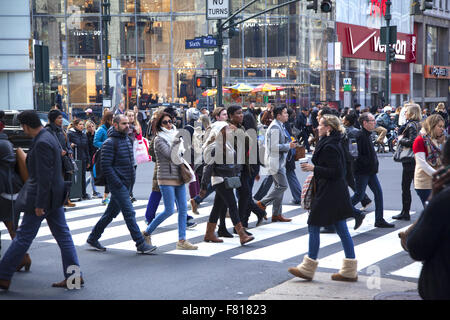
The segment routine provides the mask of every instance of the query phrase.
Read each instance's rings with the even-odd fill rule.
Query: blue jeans
[[[65,215],[63,207],[53,210],[43,216],[39,217],[33,212],[26,212],[23,217],[22,222],[17,231],[16,236],[13,240],[0,263],[0,279],[10,280],[36,236],[44,218],[47,222],[53,236],[57,242],[61,252],[63,268],[63,273],[66,280],[72,274],[67,272],[68,267],[74,265],[79,266],[79,262],[71,234],[66,222]]]
[[[428,199],[430,195],[432,190],[430,189],[415,189],[424,207],[427,205],[425,204]]]
[[[120,188],[110,187],[111,198],[106,210],[91,232],[88,238],[90,240],[99,240],[105,229],[117,216],[121,211],[132,238],[135,242],[137,247],[141,245],[144,241],[144,239],[136,222],[136,214],[130,198],[130,189],[123,185]]]
[[[205,199],[213,192],[215,191],[215,186],[213,186],[210,184],[209,183],[206,191],[206,195],[203,198],[198,195],[197,195],[193,198],[197,204],[200,204]]]
[[[351,259],[355,259],[354,245],[351,237],[347,227],[346,220],[340,220],[333,225],[335,228],[337,233],[341,240],[346,258]],[[308,225],[309,237],[309,247],[308,256],[312,259],[316,260],[318,258],[318,254],[320,246],[320,226]]]
[[[161,200],[162,196],[161,192],[156,191],[152,191],[149,198],[147,207],[145,215],[146,221],[149,223],[151,223],[155,217],[157,209]]]
[[[365,192],[368,185],[374,195],[375,207],[375,222],[379,222],[384,221],[383,214],[383,196],[382,189],[376,174],[372,175],[355,175],[355,192],[351,199],[353,207],[364,198]]]
[[[145,216],[148,225],[152,222],[155,217],[157,209],[159,205],[162,195],[160,191],[152,191],[148,202],[146,211]],[[193,217],[189,215],[187,215],[187,220],[193,219]]]
[[[257,192],[254,197],[255,200],[259,201],[264,198],[264,197],[269,191],[273,183],[273,180],[272,175],[267,175],[263,180]]]
[[[286,170],[286,174],[290,190],[291,190],[292,196],[294,201],[300,201],[302,192],[302,188],[300,183],[296,175],[295,170],[287,169]]]
[[[91,184],[92,190],[93,190],[93,194],[97,193],[97,189],[96,188],[94,179],[92,175],[92,171],[88,171],[90,172],[90,176],[91,177],[87,178],[87,184]]]
[[[147,228],[146,231],[147,234],[151,234],[158,226],[160,224],[169,217],[175,212],[174,206],[175,202],[178,208],[178,224],[179,240],[185,240],[186,236],[187,207],[186,192],[185,185],[183,184],[179,186],[164,185],[160,185],[160,188],[162,195],[165,208],[163,212],[156,216],[156,217],[150,224]]]

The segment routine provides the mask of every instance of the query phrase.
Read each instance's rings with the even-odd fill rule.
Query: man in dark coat
[[[151,246],[147,244],[136,222],[135,213],[130,197],[130,190],[135,181],[135,174],[133,150],[133,146],[128,136],[129,126],[129,121],[127,117],[119,114],[114,117],[113,126],[108,131],[108,139],[103,143],[102,148],[101,165],[106,181],[111,193],[111,199],[105,212],[92,230],[86,242],[93,248],[99,251],[107,250],[98,241],[105,229],[121,211],[127,226],[135,243],[139,253],[147,254],[155,250],[156,246]]]
[[[62,127],[63,115],[59,110],[55,109],[48,112],[48,119],[49,121],[45,127],[48,131],[56,137],[62,151],[61,157],[68,157],[73,158],[73,151],[70,145],[70,143],[64,128]],[[67,172],[63,167],[61,171],[65,181],[72,182],[72,174]],[[77,206],[68,199],[67,199],[64,206],[72,207]]]
[[[297,117],[295,123],[295,127],[301,131],[300,135],[303,141],[305,147],[308,153],[311,152],[309,142],[308,140],[311,133],[312,135],[313,131],[312,128],[312,124],[309,120],[308,122],[309,113],[309,109],[306,107],[302,107],[300,112]]]
[[[360,116],[359,120],[361,127],[361,131],[357,138],[358,157],[355,162],[355,167],[354,171],[355,177],[355,192],[352,198],[352,204],[355,205],[363,199],[367,186],[371,189],[374,194],[375,204],[375,227],[382,228],[391,228],[396,226],[385,221],[383,217],[383,193],[377,176],[379,164],[375,149],[370,137],[375,128],[375,117],[370,113],[364,113]]]
[[[27,168],[30,176],[18,196],[16,203],[16,210],[25,211],[20,228],[0,263],[0,288],[7,290],[14,272],[37,234],[43,219],[45,218],[60,248],[61,252],[65,281],[53,284],[54,287],[62,287],[71,289],[80,287],[83,282],[79,270],[73,275],[73,266],[79,267],[79,262],[71,234],[66,222],[63,206],[65,198],[68,192],[61,174],[55,174],[62,171],[61,148],[55,137],[42,127],[39,117],[34,110],[27,110],[18,115],[18,119],[25,133],[33,138],[32,144],[27,156]]]

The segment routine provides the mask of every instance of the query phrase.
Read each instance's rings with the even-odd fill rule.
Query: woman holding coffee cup
[[[334,225],[343,245],[345,256],[342,267],[338,273],[332,275],[332,280],[345,281],[357,281],[357,262],[355,258],[354,245],[346,224],[346,219],[353,217],[353,210],[346,180],[346,165],[344,151],[340,142],[345,131],[339,119],[333,115],[324,115],[320,120],[318,128],[319,140],[312,158],[312,163],[308,163],[306,158],[301,160],[301,169],[306,172],[313,172],[316,183],[316,192],[311,204],[311,208],[308,220],[309,242],[309,249],[308,254],[304,256],[303,262],[299,265],[288,270],[292,274],[303,279],[312,280],[318,264],[318,256],[320,244],[320,227]]]

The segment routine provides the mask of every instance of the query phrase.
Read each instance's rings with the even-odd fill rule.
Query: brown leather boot
[[[215,234],[216,223],[212,223],[208,222],[207,224],[206,233],[204,237],[204,241],[206,242],[221,243],[223,242],[223,240],[218,238]]]
[[[17,271],[19,271],[24,267],[27,272],[30,270],[31,264],[32,262],[28,253],[26,253],[20,264],[17,268]]]
[[[67,279],[66,279],[62,281],[57,283],[53,283],[52,286],[53,287],[60,288],[70,289],[67,287]],[[80,283],[82,287],[84,285],[84,281],[82,277],[80,277]],[[69,288],[72,289],[74,288]]]
[[[239,223],[235,225],[235,229],[237,232],[240,238],[240,242],[242,246],[243,245],[255,239],[254,238],[253,236],[248,236],[246,232],[245,233],[245,228],[243,227],[241,222],[239,222]]]
[[[10,233],[11,240],[15,238],[16,234],[15,230],[17,229],[15,228],[14,227],[13,222],[11,221],[4,221],[4,223],[7,228],[9,235]]]
[[[74,207],[77,205],[75,204],[74,203],[70,201],[70,200],[69,198],[64,206],[67,207]]]
[[[12,281],[8,280],[0,279],[0,289],[7,290],[8,290],[11,282]]]

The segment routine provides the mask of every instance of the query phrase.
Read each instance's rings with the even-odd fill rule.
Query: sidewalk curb
[[[417,283],[413,282],[366,276],[358,276],[358,282],[343,282],[331,280],[331,273],[325,273],[321,272],[315,274],[313,281],[308,281],[298,278],[294,278],[258,294],[249,297],[249,300],[421,300],[417,292]]]

